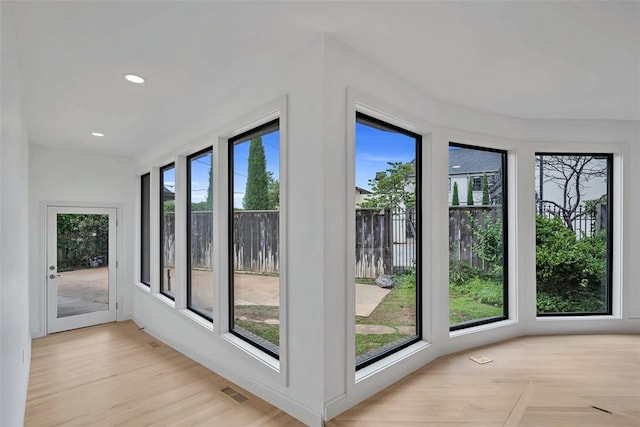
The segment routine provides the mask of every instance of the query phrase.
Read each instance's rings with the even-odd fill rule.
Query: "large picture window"
[[[150,287],[151,280],[150,277],[150,220],[150,192],[151,188],[150,181],[150,174],[148,173],[141,176],[141,196],[140,239],[140,263],[140,282]]]
[[[213,285],[214,281],[213,260],[214,256],[213,233],[213,183],[212,148],[208,148],[188,157],[187,162],[187,263],[188,267],[187,278],[187,306],[190,310],[211,321],[213,317]]]
[[[176,299],[174,294],[176,285],[175,262],[175,193],[176,189],[175,182],[175,165],[172,163],[160,168],[160,273],[160,292],[172,300]]]
[[[610,314],[612,310],[611,294],[612,246],[612,154],[567,153],[536,153],[536,266],[537,310],[539,315],[573,315]]]
[[[449,198],[449,319],[451,331],[508,318],[508,308],[507,257],[508,253],[507,234],[507,198],[506,163],[507,155],[505,151],[453,143],[449,144],[449,180],[453,183]]]
[[[421,136],[364,114],[357,113],[355,139],[355,190],[356,205],[355,216],[355,329],[356,369],[362,368],[421,339],[421,216],[420,212]]]
[[[280,142],[279,121],[275,120],[259,127],[230,139],[229,152],[229,202],[231,207],[229,220],[230,280],[230,329],[232,333],[249,342],[274,357],[279,359],[280,326],[280,217]]]

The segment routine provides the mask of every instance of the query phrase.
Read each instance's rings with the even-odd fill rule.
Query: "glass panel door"
[[[98,324],[116,320],[115,293],[115,269],[116,265],[115,242],[115,226],[116,210],[102,208],[48,207],[48,260],[46,268],[47,273],[48,305],[48,333]]]

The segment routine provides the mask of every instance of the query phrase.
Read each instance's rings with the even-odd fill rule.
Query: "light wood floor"
[[[524,337],[445,357],[426,366],[364,402],[326,423],[327,427],[450,425],[489,426],[591,426],[640,425],[640,335],[576,335],[566,336]],[[145,425],[208,426],[300,426],[293,418],[168,347],[141,331],[130,321],[60,333],[33,341],[31,370],[25,424],[29,426],[141,426]],[[481,365],[469,360],[469,355],[485,355],[494,361]],[[220,391],[228,386],[240,394],[229,396]],[[233,396],[249,398],[241,403],[232,400]]]
[[[298,426],[303,424],[243,389],[229,382],[138,329],[133,322],[108,324],[50,335],[33,341],[31,368],[25,419],[26,426],[219,426]],[[229,387],[227,394],[220,391]],[[248,399],[238,404],[243,396]]]
[[[640,335],[573,335],[569,336],[543,336],[523,337],[441,358],[417,371],[369,399],[326,423],[327,427],[423,426],[427,425],[450,426],[456,425],[481,426],[612,426],[620,425],[640,426]],[[494,361],[486,364],[477,364],[468,358],[475,355],[484,355]]]

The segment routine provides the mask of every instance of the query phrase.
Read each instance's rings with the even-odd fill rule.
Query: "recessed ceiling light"
[[[99,132],[92,132],[91,135],[97,137],[104,137],[104,134]]]
[[[125,74],[125,79],[132,83],[141,84],[145,82],[145,79],[142,77],[138,75],[132,74],[127,74],[126,76]]]

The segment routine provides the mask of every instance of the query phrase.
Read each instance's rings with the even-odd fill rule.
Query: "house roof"
[[[373,194],[372,192],[368,190],[358,186],[355,187],[355,188],[357,192],[359,192],[361,194]]]
[[[449,175],[458,175],[475,174],[487,172],[496,172],[501,170],[501,156],[497,154],[490,155],[485,151],[462,148],[449,149]]]

